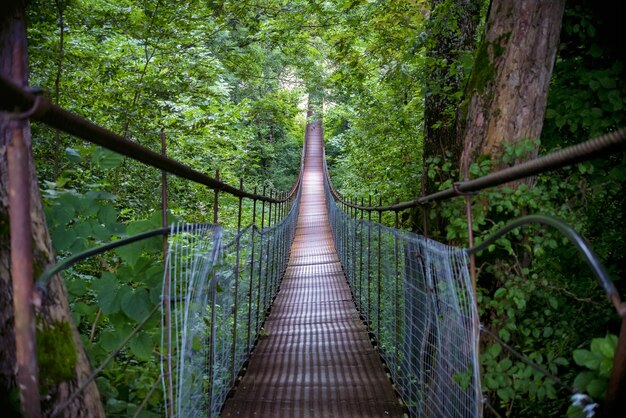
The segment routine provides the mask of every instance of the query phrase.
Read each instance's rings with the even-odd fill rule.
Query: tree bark
[[[16,406],[8,404],[9,395],[17,390],[15,376],[15,341],[10,259],[10,235],[8,229],[9,217],[7,177],[7,148],[11,140],[10,123],[5,119],[0,119],[0,325],[0,402],[3,414],[17,416]],[[71,379],[60,380],[48,370],[40,368],[40,380],[44,385],[39,389],[45,392],[41,400],[43,413],[48,413],[64,402],[90,373],[90,366],[79,335],[72,320],[64,285],[59,275],[49,285],[47,294],[36,312],[38,333],[55,333],[62,336],[61,330],[68,329],[72,338],[60,342],[59,346],[64,346],[64,352],[76,353],[76,364]],[[24,5],[23,0],[1,5],[0,16],[0,74],[24,86],[28,85],[28,75]],[[23,122],[21,128],[28,151],[31,190],[24,190],[30,197],[32,232],[32,240],[34,261],[33,266],[36,276],[42,273],[45,268],[55,262],[55,256],[53,252],[44,216],[33,159],[30,128],[28,122]],[[96,385],[93,383],[59,415],[77,417],[105,417]],[[44,356],[54,356],[60,353],[44,352]]]
[[[464,147],[461,165],[463,172],[479,155],[496,156],[502,151],[503,143],[515,143],[526,138],[538,140],[542,128],[549,84],[556,55],[565,0],[544,1],[540,0],[519,1],[515,0],[492,0],[483,38],[477,52],[472,73],[466,92],[466,101],[459,115],[459,131]],[[523,159],[534,158],[537,151],[532,152]]]

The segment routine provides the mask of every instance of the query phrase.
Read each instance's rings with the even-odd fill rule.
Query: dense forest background
[[[237,186],[241,178],[246,189],[288,190],[296,178],[308,109],[324,121],[327,151],[333,183],[347,197],[366,201],[372,196],[388,204],[449,187],[453,182],[481,174],[624,127],[626,95],[622,22],[608,6],[586,0],[567,1],[562,17],[552,23],[561,28],[548,90],[545,115],[538,120],[540,136],[504,139],[493,151],[473,153],[464,173],[460,155],[467,146],[460,133],[469,90],[488,72],[482,48],[492,6],[488,1],[261,0],[190,0],[171,3],[159,0],[32,0],[27,7],[30,85],[45,87],[54,102],[140,144],[160,151],[162,131],[167,137],[168,155],[186,164]],[[556,233],[532,228],[509,235],[478,257],[477,294],[482,323],[506,343],[598,401],[604,397],[620,322],[596,280],[572,246]],[[33,148],[46,217],[55,252],[62,257],[160,224],[160,172],[37,124],[32,125]],[[543,213],[562,217],[589,240],[623,294],[626,259],[626,157],[617,155],[542,175],[527,182],[491,189],[471,198],[477,242],[522,214]],[[160,241],[153,240],[98,257],[67,272],[65,279],[71,311],[92,364],[98,364],[159,301],[163,271]],[[483,389],[494,416],[577,416],[581,411],[570,407],[569,392],[511,355],[498,342],[483,337],[481,347]],[[104,371],[96,382],[108,416],[132,416],[148,393],[148,407],[138,415],[147,418],[164,414],[160,390],[150,391],[158,374],[159,318],[155,318]],[[468,246],[464,199],[458,199],[402,214],[402,227],[456,246]],[[172,221],[212,222],[213,191],[169,176],[169,206]],[[71,376],[76,357],[59,330],[40,334],[43,390]],[[220,199],[220,224],[236,227],[237,199]],[[3,409],[19,410],[15,389]],[[453,138],[446,144],[432,138]]]

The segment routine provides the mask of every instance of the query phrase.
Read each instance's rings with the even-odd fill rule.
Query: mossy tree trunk
[[[465,95],[465,104],[461,108],[459,119],[459,132],[464,147],[461,165],[462,171],[481,155],[494,156],[500,152],[504,143],[514,143],[526,138],[538,140],[542,128],[549,84],[556,55],[565,0],[545,1],[492,0],[484,34],[476,55],[473,71]],[[536,157],[537,148],[525,157]]]
[[[90,365],[70,313],[66,291],[61,279],[58,275],[50,283],[47,294],[36,312],[37,323],[40,388],[42,410],[46,415],[65,402],[90,373]],[[19,416],[19,408],[15,394],[17,394],[15,368],[16,360],[11,276],[9,222],[7,160],[7,148],[11,139],[9,122],[0,118],[0,336],[0,406],[3,416]],[[25,87],[28,83],[28,72],[23,1],[13,1],[0,5],[0,73]],[[32,154],[30,126],[24,121],[21,127],[29,152],[31,190],[24,190],[31,202],[32,239],[34,258],[34,275],[38,275],[55,260],[44,216]],[[86,390],[61,412],[60,416],[75,417],[105,417],[96,385],[92,382]]]

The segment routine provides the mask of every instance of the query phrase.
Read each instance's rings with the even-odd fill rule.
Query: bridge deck
[[[285,277],[264,326],[267,336],[260,341],[252,354],[247,371],[233,397],[226,402],[222,416],[297,417],[403,417],[403,410],[381,364],[377,353],[370,343],[366,329],[359,318],[334,247],[326,210],[323,186],[321,125],[314,123],[308,127],[306,138],[306,154],[301,205],[296,232]]]

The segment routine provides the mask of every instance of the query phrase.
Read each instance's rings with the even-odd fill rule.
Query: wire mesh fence
[[[169,304],[170,309],[163,309],[162,326],[162,370],[165,406],[175,417],[217,416],[256,340],[287,265],[289,250],[294,236],[299,204],[297,198],[290,212],[280,223],[260,230],[253,224],[239,232],[227,230],[214,226],[174,226],[170,239],[164,286],[164,304]]]
[[[386,363],[398,391],[412,417],[480,417],[481,401],[478,355],[478,317],[469,278],[467,253],[463,250],[451,247],[414,234],[383,226],[365,219],[354,219],[338,207],[334,200],[327,179],[325,185],[327,207],[336,248],[358,308],[371,333],[375,336],[380,352]]]

